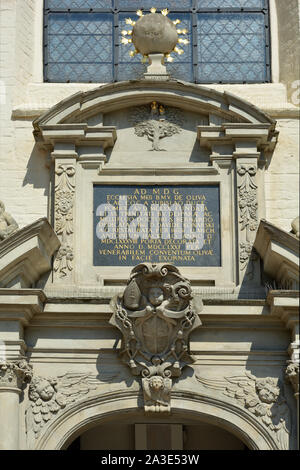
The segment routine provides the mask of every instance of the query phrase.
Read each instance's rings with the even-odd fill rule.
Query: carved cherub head
[[[29,398],[33,401],[37,401],[40,397],[43,401],[47,401],[51,400],[54,395],[56,391],[55,387],[56,383],[55,381],[46,379],[42,379],[38,381],[33,381],[29,388]]]
[[[154,286],[155,287],[151,287],[148,292],[148,298],[152,305],[154,306],[158,306],[163,302],[164,298],[164,294],[162,289]]]
[[[149,384],[150,388],[156,392],[161,389],[164,388],[164,381],[162,377],[158,376],[154,376],[150,378]]]
[[[256,387],[257,393],[261,401],[268,404],[275,403],[277,400],[280,394],[280,388],[276,385],[275,380],[271,378],[266,378],[268,379],[261,379],[257,380],[256,385]]]

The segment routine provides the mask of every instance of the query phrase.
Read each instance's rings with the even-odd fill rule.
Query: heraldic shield
[[[179,377],[184,366],[192,363],[193,359],[189,352],[188,338],[191,331],[200,326],[201,322],[198,315],[202,308],[202,301],[193,299],[189,281],[182,276],[177,268],[170,264],[159,264],[141,263],[133,269],[125,291],[112,299],[111,306],[114,313],[109,322],[121,331],[123,336],[121,352],[122,359],[130,368],[134,376],[142,376],[144,397],[147,392],[147,403],[149,404],[149,390],[153,392],[153,397],[158,395],[169,396],[173,377]],[[150,397],[150,403],[148,411],[169,411],[169,402],[165,399],[155,399],[153,404]]]

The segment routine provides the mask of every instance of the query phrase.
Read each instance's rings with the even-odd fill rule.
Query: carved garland
[[[240,184],[238,184],[238,190],[240,217],[239,219],[241,231],[246,230],[246,241],[240,243],[240,269],[243,271],[247,265],[249,260],[252,261],[248,271],[248,275],[251,279],[253,278],[254,262],[257,258],[256,254],[253,250],[251,240],[251,232],[257,231],[258,222],[257,209],[258,205],[257,200],[257,186],[254,180],[257,170],[254,165],[241,165],[236,169],[241,178]]]
[[[55,186],[55,231],[61,241],[61,246],[56,255],[54,266],[54,271],[59,273],[60,278],[67,276],[68,272],[72,271],[73,267],[73,258],[72,235],[74,230],[73,225],[73,211],[75,187],[73,180],[75,173],[75,168],[71,165],[59,165],[55,172],[58,178],[58,180]]]

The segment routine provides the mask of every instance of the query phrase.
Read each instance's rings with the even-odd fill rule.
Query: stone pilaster
[[[237,140],[235,142],[235,151],[233,155],[236,161],[236,192],[238,226],[238,247],[239,279],[239,283],[252,281],[257,277],[255,272],[258,256],[253,248],[253,244],[258,226],[258,186],[257,181],[258,161],[260,154],[257,150],[257,145],[256,140]]]
[[[75,150],[75,144],[66,142],[55,143],[54,151],[51,155],[54,162],[54,206],[53,210],[54,218],[54,230],[61,242],[61,246],[55,256],[54,263],[54,282],[63,282],[70,285],[74,280],[74,264],[75,242],[74,227],[75,221],[76,167],[76,163],[78,156]]]
[[[26,360],[22,359],[21,360],[1,362],[0,365],[0,424],[0,450],[15,450],[19,449],[19,396],[25,384],[29,383],[32,378],[32,370],[31,366],[27,364]]]

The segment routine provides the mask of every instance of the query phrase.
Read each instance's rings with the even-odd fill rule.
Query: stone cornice
[[[117,138],[116,128],[113,126],[90,126],[86,123],[82,123],[78,124],[74,123],[75,124],[66,124],[44,125],[39,126],[39,129],[34,132],[35,137],[37,141],[41,141],[52,146],[53,147],[56,142],[72,142],[77,145],[98,145],[103,147],[104,150],[107,146],[112,148]]]
[[[42,218],[18,231],[0,243],[0,287],[12,286],[15,285],[19,287],[31,287],[45,273],[51,269],[51,258],[53,254],[59,247],[60,243],[53,229],[46,218]]]
[[[33,122],[34,129],[39,132],[41,126],[74,122],[85,122],[88,117],[98,112],[106,113],[132,106],[136,106],[152,102],[154,100],[163,100],[165,105],[178,106],[184,109],[196,112],[216,113],[226,122],[236,121],[241,122],[268,124],[275,127],[276,122],[257,107],[246,101],[228,92],[219,92],[213,89],[177,80],[170,80],[163,82],[159,82],[151,80],[134,80],[107,84],[86,92],[79,92],[61,101]]]
[[[197,133],[200,144],[200,146],[212,149],[216,145],[230,144],[234,146],[239,141],[249,141],[254,143],[257,149],[247,153],[240,154],[236,152],[233,154],[232,158],[236,158],[238,156],[242,156],[246,158],[256,156],[258,159],[260,154],[255,150],[258,149],[273,150],[276,144],[278,132],[276,131],[273,123],[268,124],[254,123],[225,123],[220,126],[197,126]]]
[[[35,289],[8,289],[0,289],[0,321],[20,321],[25,326],[29,324],[34,315],[43,311],[44,305],[47,299],[43,291]]]
[[[287,329],[295,330],[294,329],[299,323],[299,291],[270,290],[267,297],[267,302],[270,306],[271,311],[271,315],[274,315],[280,318],[284,323]]]
[[[254,248],[256,249],[263,261],[265,273],[277,281],[279,285],[288,289],[295,289],[299,284],[299,239],[293,234],[287,232],[277,227],[262,219],[260,223],[254,244]]]

